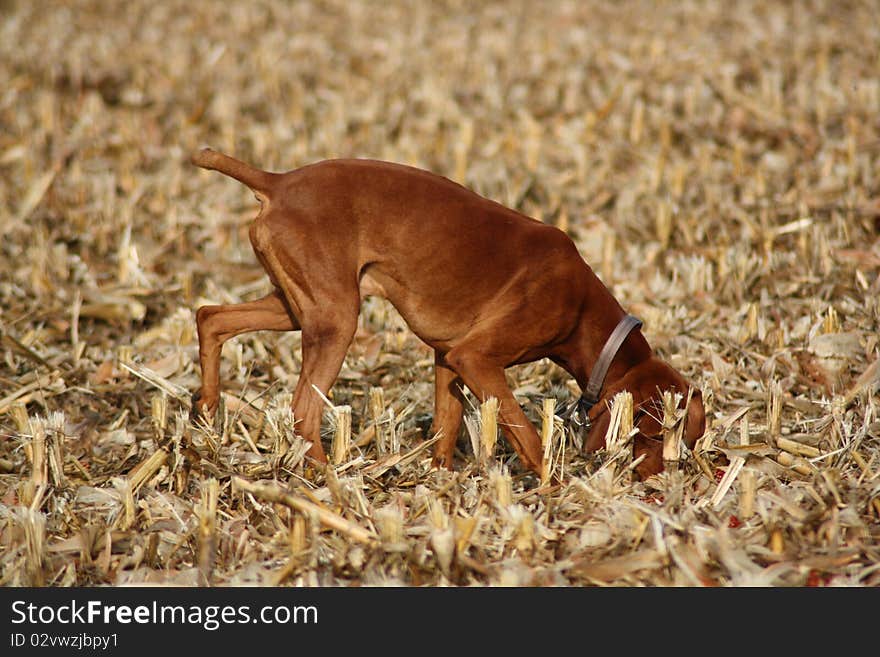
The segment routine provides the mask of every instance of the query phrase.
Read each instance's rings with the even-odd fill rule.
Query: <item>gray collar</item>
[[[598,402],[600,392],[611,364],[628,334],[634,329],[642,327],[642,322],[634,316],[627,314],[617,325],[606,342],[593,367],[586,387],[582,395],[582,401],[586,408],[581,407],[581,409],[587,411]]]

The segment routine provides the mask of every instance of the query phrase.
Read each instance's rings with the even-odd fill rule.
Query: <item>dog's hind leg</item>
[[[219,377],[221,349],[224,342],[243,333],[260,330],[287,331],[298,330],[301,326],[288,308],[283,296],[278,289],[260,299],[246,303],[227,305],[212,305],[200,307],[196,314],[202,382],[200,391],[193,396],[193,413],[211,413],[216,409],[219,399]]]
[[[326,396],[339,373],[357,326],[359,299],[355,290],[349,303],[345,303],[345,298],[336,297],[332,302],[328,302],[321,308],[303,307],[302,338],[302,370],[295,390],[292,404],[298,433],[311,444],[308,455],[322,463],[327,461],[320,439],[320,430],[324,402],[321,395]]]

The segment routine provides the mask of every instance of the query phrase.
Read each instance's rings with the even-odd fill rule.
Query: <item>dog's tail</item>
[[[274,186],[275,181],[280,175],[257,169],[245,163],[209,148],[205,148],[191,155],[191,162],[195,165],[206,169],[218,171],[243,183],[255,192],[268,196]]]

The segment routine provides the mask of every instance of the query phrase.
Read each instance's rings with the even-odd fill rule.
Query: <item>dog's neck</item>
[[[586,388],[582,393],[582,398],[585,404],[591,406],[597,403],[609,369],[612,362],[628,336],[633,331],[641,328],[642,322],[634,316],[627,314],[621,319],[604,344],[592,368]]]
[[[589,322],[589,326],[582,327],[574,348],[565,358],[565,366],[575,378],[582,392],[586,392],[590,376],[603,349],[622,318],[622,313],[620,317],[601,317]],[[606,391],[611,388],[633,368],[650,359],[654,353],[639,328],[634,328],[626,336],[614,355],[606,374],[598,395],[599,400],[606,396]]]

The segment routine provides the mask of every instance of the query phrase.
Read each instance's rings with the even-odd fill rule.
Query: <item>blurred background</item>
[[[67,441],[57,472],[101,489],[155,449],[157,419],[185,413],[198,381],[194,310],[203,303],[233,303],[265,294],[269,284],[251,251],[246,232],[258,206],[243,185],[189,165],[189,153],[205,144],[276,172],[334,156],[387,159],[429,169],[569,233],[586,259],[628,310],[642,318],[651,345],[705,391],[715,432],[702,446],[709,473],[728,462],[716,445],[742,430],[736,414],[747,408],[755,436],[796,435],[830,450],[875,438],[880,434],[874,413],[880,258],[880,5],[874,2],[456,2],[283,1],[35,2],[4,0],[0,6],[0,462],[8,506],[32,471],[34,422],[52,425]],[[355,434],[368,427],[367,390],[381,385],[403,447],[416,444],[433,406],[431,357],[386,302],[369,302],[332,401],[352,405]],[[239,337],[224,348],[223,385],[233,401],[267,404],[293,390],[299,366],[299,336],[262,333]],[[555,366],[542,362],[511,369],[511,381],[535,422],[541,397],[568,401],[578,390]],[[880,514],[876,495],[856,485],[855,527]],[[85,575],[75,566],[71,582],[112,581],[111,569]],[[233,424],[217,445],[237,446],[249,439]],[[25,580],[13,550],[6,563],[6,582]],[[71,519],[49,519],[49,532],[65,537]]]

